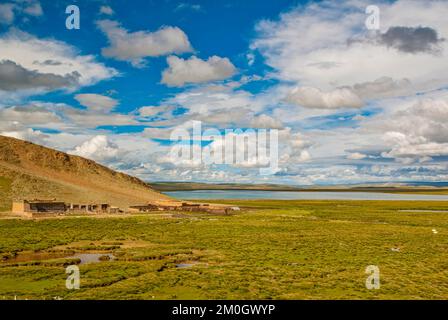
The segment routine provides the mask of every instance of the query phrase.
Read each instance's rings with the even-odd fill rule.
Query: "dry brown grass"
[[[0,136],[0,178],[6,181],[11,181],[9,190],[0,193],[0,203],[10,203],[13,199],[17,200],[31,198],[56,198],[67,202],[90,203],[103,202],[122,207],[138,204],[143,204],[149,201],[171,201],[168,197],[152,189],[144,182],[134,177],[114,171],[93,161],[50,149],[17,139]]]

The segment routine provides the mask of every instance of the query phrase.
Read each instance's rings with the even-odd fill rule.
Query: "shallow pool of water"
[[[177,264],[176,267],[177,268],[181,269],[184,268],[190,268],[194,266],[194,264],[182,263],[181,264]]]
[[[80,264],[98,263],[103,261],[99,258],[106,256],[110,259],[103,260],[108,261],[115,260],[115,256],[113,254],[97,253],[79,253],[72,256],[66,258],[80,259]]]

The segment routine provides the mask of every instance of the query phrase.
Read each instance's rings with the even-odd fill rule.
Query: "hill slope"
[[[28,142],[8,137],[0,136],[0,211],[10,210],[12,200],[36,198],[56,198],[67,202],[88,203],[105,202],[116,206],[125,207],[134,204],[143,204],[147,202],[170,201],[168,197],[152,189],[144,182],[134,177],[114,171],[93,161],[54,150]]]

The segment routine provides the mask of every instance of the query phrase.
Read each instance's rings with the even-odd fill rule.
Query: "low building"
[[[35,199],[31,200],[14,201],[12,205],[12,213],[22,215],[28,217],[36,217],[51,216],[56,214],[79,213],[97,214],[108,213],[118,213],[123,212],[118,207],[114,207],[107,203],[95,204],[79,204],[71,203],[67,204],[61,201],[56,201],[56,199],[46,200]]]
[[[97,204],[80,204],[70,203],[68,206],[67,210],[70,212],[75,213],[83,213],[81,212],[90,213],[115,213],[119,211],[117,207],[113,207],[109,204],[105,203]]]
[[[158,206],[150,204],[146,205],[138,205],[130,206],[128,210],[130,212],[147,212],[156,211],[158,210]]]
[[[119,207],[111,206],[109,210],[110,215],[111,214],[114,214],[123,213],[123,212]]]
[[[197,212],[200,212],[216,214],[229,214],[233,211],[239,210],[239,207],[233,207],[222,205],[214,205],[199,203],[190,203],[185,202],[181,203],[173,203],[169,204],[163,203],[151,203],[144,205],[137,205],[128,207],[128,212],[139,213],[146,212],[169,211]]]
[[[13,213],[29,217],[40,217],[71,213],[72,214],[106,214],[104,213],[114,214],[124,212],[117,207],[114,207],[107,203],[93,204],[83,203],[71,203],[67,204],[55,199],[45,200],[36,199],[32,200],[13,201],[12,210]],[[215,205],[192,203],[167,202],[165,203],[150,203],[143,205],[135,205],[129,207],[128,212],[146,212],[169,211],[198,212],[217,214],[229,214],[233,211],[239,210],[239,208],[222,205]]]
[[[56,199],[45,200],[37,199],[33,199],[35,200],[30,200],[14,201],[12,207],[12,211],[13,213],[32,217],[37,216],[43,216],[47,214],[65,213],[67,209],[65,202],[56,201]]]

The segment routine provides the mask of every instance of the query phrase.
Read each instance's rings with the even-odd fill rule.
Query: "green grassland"
[[[153,214],[103,218],[83,217],[32,220],[0,219],[0,259],[0,299],[52,299],[57,296],[66,299],[448,299],[448,211],[448,202],[389,201],[227,201],[241,207],[242,211],[230,216],[220,216],[205,214]],[[81,285],[79,290],[65,289],[65,265],[78,262],[62,257],[77,252],[96,252],[114,253],[116,260],[80,265]],[[381,289],[367,290],[365,268],[369,265],[377,265],[380,270]],[[175,268],[178,263],[192,263],[190,268]],[[30,255],[30,260],[15,261],[14,257]],[[33,260],[34,255],[46,255],[48,259]]]

